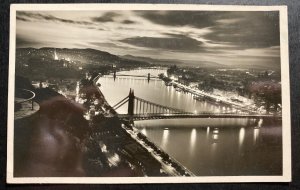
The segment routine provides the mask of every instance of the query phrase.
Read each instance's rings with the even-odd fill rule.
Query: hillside
[[[64,60],[76,65],[83,66],[89,64],[98,65],[109,65],[124,66],[128,65],[133,66],[146,66],[150,64],[144,61],[132,60],[124,58],[111,54],[107,52],[88,48],[89,49],[81,49],[53,48],[45,47],[40,49],[30,48],[16,48],[16,64],[31,64],[32,61],[36,62],[37,60],[41,63],[47,63],[55,60],[55,51],[58,60]]]
[[[204,61],[193,61],[187,60],[181,61],[183,60],[165,59],[155,59],[147,57],[136,56],[130,55],[124,55],[123,58],[132,60],[149,62],[149,63],[168,66],[174,65],[181,66],[194,67],[213,68],[227,68],[227,66],[225,65],[214,62]]]

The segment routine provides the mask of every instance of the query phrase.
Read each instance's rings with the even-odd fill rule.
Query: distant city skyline
[[[39,48],[44,47],[67,48],[91,48],[109,52],[118,55],[129,55],[148,57],[158,59],[173,59],[181,61],[204,62],[214,62],[226,65],[268,65],[275,68],[280,68],[280,46],[279,23],[279,13],[275,11],[267,12],[239,12],[207,11],[38,11],[17,11],[16,38],[16,48],[30,47]]]

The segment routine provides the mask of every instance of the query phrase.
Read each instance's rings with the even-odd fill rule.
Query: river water
[[[262,175],[282,175],[282,126],[281,121],[269,120],[241,119],[211,119],[175,119],[155,120],[135,121],[134,125],[154,143],[191,171],[198,176]],[[176,91],[172,86],[165,86],[163,81],[152,79],[148,83],[146,76],[149,73],[156,76],[166,70],[150,69],[125,71],[116,74],[139,75],[145,75],[146,78],[128,77],[117,77],[115,82],[113,78],[105,77],[99,79],[101,86],[100,88],[110,105],[113,106],[129,94],[129,88],[133,89],[136,96],[155,103],[192,112],[212,112],[216,113],[232,111],[232,108],[205,101],[200,101],[194,100],[191,94]],[[127,113],[127,104],[125,104],[116,111],[119,113]]]

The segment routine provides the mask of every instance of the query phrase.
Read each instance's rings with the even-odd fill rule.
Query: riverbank
[[[160,79],[164,81],[167,87],[168,86],[174,86],[177,91],[181,91],[190,93],[194,96],[196,100],[201,101],[205,101],[205,100],[213,102],[227,106],[231,106],[237,110],[234,111],[238,112],[239,110],[243,112],[250,113],[257,113],[257,108],[254,104],[247,102],[248,103],[239,100],[237,99],[233,99],[236,101],[232,101],[231,99],[225,97],[219,96],[209,93],[196,89],[190,87],[186,85],[171,79],[163,75],[160,75]]]

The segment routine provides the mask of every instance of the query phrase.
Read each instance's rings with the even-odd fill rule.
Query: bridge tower
[[[130,89],[128,97],[128,115],[133,116],[134,114],[134,101],[135,97],[134,94],[134,90],[132,90]]]
[[[114,82],[116,78],[116,71],[115,69],[113,74]]]
[[[150,73],[148,73],[148,77],[147,78],[149,84],[150,78]]]

